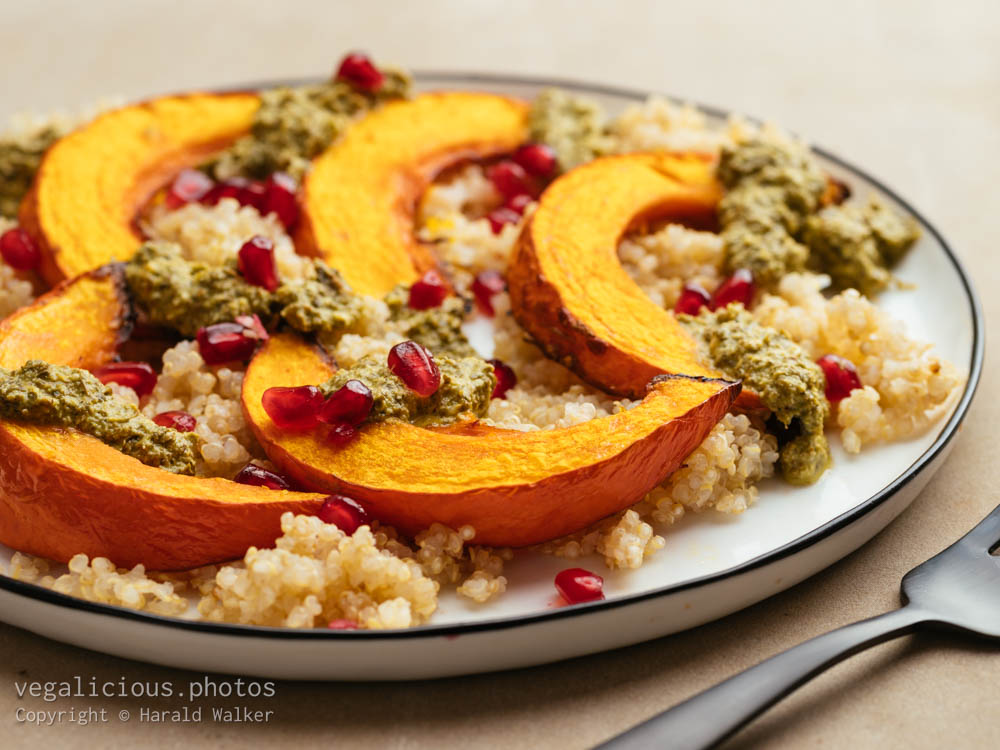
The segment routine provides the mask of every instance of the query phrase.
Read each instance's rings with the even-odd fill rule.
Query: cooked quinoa
[[[34,289],[30,274],[23,272],[17,271],[0,261],[0,321],[21,307],[31,304],[35,300]],[[0,215],[0,235],[16,226],[16,222]]]

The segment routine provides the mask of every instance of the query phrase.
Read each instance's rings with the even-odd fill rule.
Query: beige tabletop
[[[192,87],[326,73],[345,50],[358,47],[410,68],[509,71],[563,76],[657,90],[770,118],[859,163],[907,196],[950,239],[981,291],[989,327],[1000,320],[1000,202],[1000,13],[995,2],[854,2],[524,2],[491,0],[420,2],[219,2],[90,0],[83,2],[4,2],[0,31],[5,96],[0,113],[78,106],[112,92],[132,97]],[[263,743],[301,747],[587,747],[780,650],[823,631],[895,607],[901,574],[953,541],[1000,501],[996,487],[997,349],[991,349],[979,395],[949,460],[909,510],[862,550],[782,595],[694,631],[605,654],[515,672],[406,684],[277,684],[275,697],[250,704],[274,712],[267,723],[121,723],[119,710],[136,711],[145,702],[132,699],[17,699],[15,681],[110,680],[187,682],[200,676],[83,651],[0,625],[0,747],[244,747]],[[995,746],[1000,740],[1000,649],[956,638],[915,636],[876,648],[822,675],[733,739],[726,747],[965,748]],[[16,709],[106,708],[109,721],[85,726],[63,722],[39,728],[15,721]],[[157,707],[179,708],[184,700],[163,700]],[[234,701],[204,701],[207,708]]]

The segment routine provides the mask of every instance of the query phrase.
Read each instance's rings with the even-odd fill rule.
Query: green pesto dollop
[[[285,283],[273,293],[245,281],[239,272],[235,261],[219,266],[210,266],[184,259],[179,247],[171,243],[150,242],[143,245],[125,267],[126,279],[132,294],[153,323],[170,327],[187,336],[194,336],[200,327],[234,320],[237,316],[255,314],[266,320],[279,315],[294,329],[305,333],[343,330],[355,324],[361,315],[361,300],[352,294],[338,273],[319,260],[312,261],[312,274],[309,278]]]
[[[28,133],[0,138],[0,216],[16,219],[21,201],[28,191],[46,150],[59,138],[65,134],[62,129],[52,126],[45,126]]]
[[[485,416],[496,382],[492,365],[477,357],[456,357],[444,355],[434,357],[441,374],[441,383],[437,391],[429,397],[421,397],[408,388],[389,368],[382,357],[371,355],[361,358],[354,366],[339,371],[326,383],[319,387],[327,397],[352,379],[360,380],[373,392],[373,407],[368,419],[372,421],[399,420],[423,426],[449,424],[464,415]]]
[[[376,93],[362,92],[345,82],[334,80],[322,84],[271,89],[260,92],[261,104],[254,117],[250,133],[237,141],[208,165],[206,169],[218,179],[241,175],[253,178],[264,178],[277,171],[283,171],[299,179],[308,172],[311,160],[324,150],[339,137],[354,119],[385,101],[409,96],[410,78],[400,71],[382,67],[385,82]]]
[[[465,299],[453,296],[447,297],[440,306],[424,310],[416,310],[408,307],[409,289],[406,285],[397,285],[383,298],[389,307],[392,320],[398,323],[402,335],[421,344],[435,355],[444,354],[459,358],[474,356],[475,352],[461,328],[467,312]]]
[[[757,283],[763,286],[773,286],[784,274],[803,270],[809,257],[808,249],[797,238],[807,216],[816,210],[826,186],[825,177],[804,146],[756,139],[722,150],[717,175],[728,191],[719,204],[718,213],[726,252],[725,265],[728,271],[744,268],[751,270]]]
[[[545,143],[556,152],[560,169],[567,170],[591,160],[608,150],[608,138],[605,126],[606,117],[602,108],[596,101],[554,88],[548,88],[539,93],[532,103],[528,118],[530,139],[534,142]]]
[[[919,228],[915,222],[898,214],[873,194],[864,205],[829,206],[808,218],[803,235],[811,253],[810,265],[830,276],[836,289],[854,288],[866,295],[872,295],[886,289],[892,279],[888,269],[899,261],[919,236]]]
[[[792,484],[803,485],[814,483],[831,464],[829,446],[823,432],[825,420],[829,413],[829,405],[825,397],[825,378],[819,366],[809,358],[801,347],[777,331],[759,324],[738,304],[732,304],[725,308],[697,316],[679,315],[678,319],[702,343],[702,351],[715,367],[728,377],[742,380],[746,387],[756,393],[782,424],[796,434],[780,450],[780,465],[784,478]]]
[[[17,371],[0,370],[0,418],[45,425],[74,428],[90,435],[145,464],[175,473],[193,475],[199,438],[192,433],[184,433],[157,425],[142,415],[135,406],[113,396],[111,390],[90,373],[81,369],[51,364],[38,360],[30,360]]]

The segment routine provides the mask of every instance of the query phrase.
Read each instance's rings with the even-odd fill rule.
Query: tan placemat
[[[997,249],[1000,233],[995,184],[1000,167],[1000,13],[989,3],[892,2],[863,4],[754,3],[554,2],[293,3],[90,0],[86,3],[5,3],[0,32],[0,59],[6,72],[1,112],[80,105],[115,91],[131,97],[201,86],[326,72],[343,50],[360,47],[413,68],[456,68],[552,74],[660,90],[772,118],[857,161],[911,199],[951,240],[983,292],[988,326],[1000,320]],[[990,351],[980,395],[948,461],[911,508],[867,547],[793,590],[724,620],[671,638],[557,665],[498,674],[401,685],[277,683],[275,697],[243,704],[274,713],[267,723],[149,723],[136,720],[144,701],[133,699],[18,699],[14,682],[81,679],[186,682],[198,675],[120,660],[55,643],[0,625],[0,744],[4,747],[244,747],[254,743],[304,747],[586,747],[781,649],[826,630],[894,607],[901,574],[956,539],[1000,500],[995,488],[996,358]],[[808,685],[732,741],[728,747],[975,748],[995,745],[1000,737],[1000,649],[944,637],[912,637],[856,657]],[[104,709],[109,720],[86,726],[60,721],[43,728],[17,722],[17,708],[35,710]],[[157,701],[157,708],[184,708],[185,698]],[[235,702],[215,699],[201,703],[205,712]]]

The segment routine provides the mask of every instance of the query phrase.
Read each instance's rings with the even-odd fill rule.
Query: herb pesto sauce
[[[90,373],[81,369],[49,364],[39,360],[31,360],[16,371],[0,370],[0,418],[45,425],[73,428],[90,435],[145,464],[179,474],[194,475],[199,438],[192,433],[184,433],[157,425],[142,415],[135,406],[113,396],[111,390]]]
[[[126,266],[126,279],[132,294],[153,323],[170,327],[187,336],[194,336],[200,327],[234,320],[237,316],[255,314],[266,320],[279,315],[294,329],[305,333],[342,330],[354,326],[361,314],[361,302],[349,289],[338,273],[319,260],[313,261],[312,278],[285,283],[274,292],[247,283],[239,273],[235,262],[213,267],[186,260],[177,246],[170,243],[150,242],[144,244]]]
[[[492,365],[477,357],[453,357],[448,355],[434,356],[441,373],[441,384],[437,391],[429,397],[421,397],[408,388],[388,367],[383,358],[370,355],[359,360],[354,366],[339,371],[326,383],[319,387],[327,397],[352,379],[360,380],[372,391],[374,402],[368,421],[400,420],[423,426],[450,424],[463,415],[486,416],[496,381]]]
[[[0,138],[0,216],[16,219],[21,201],[28,191],[46,150],[65,133],[59,128],[47,126],[23,135]]]
[[[591,160],[608,150],[608,140],[605,128],[605,113],[597,102],[559,89],[549,88],[539,93],[531,104],[528,120],[530,140],[548,145],[556,152],[560,169],[567,170]]]
[[[754,139],[722,150],[717,175],[727,190],[717,209],[726,251],[726,270],[749,269],[760,286],[773,287],[784,274],[810,269],[830,275],[835,288],[855,288],[867,295],[884,290],[892,279],[888,269],[898,262],[920,234],[915,222],[898,214],[873,195],[864,206],[852,205],[820,207],[827,180],[805,146]]]
[[[703,353],[712,364],[728,377],[742,380],[746,387],[756,393],[782,424],[797,434],[780,449],[780,465],[784,478],[792,484],[805,485],[815,482],[831,464],[829,446],[823,432],[825,420],[829,413],[829,405],[825,395],[825,379],[822,371],[797,344],[775,330],[760,325],[738,304],[731,304],[726,308],[697,316],[679,315],[678,319],[701,343]]]
[[[399,323],[402,335],[421,344],[435,355],[444,354],[459,358],[475,356],[475,353],[461,327],[467,312],[465,301],[458,297],[447,297],[440,306],[424,310],[414,310],[408,306],[409,290],[405,285],[398,285],[383,298],[389,307],[392,320]]]

